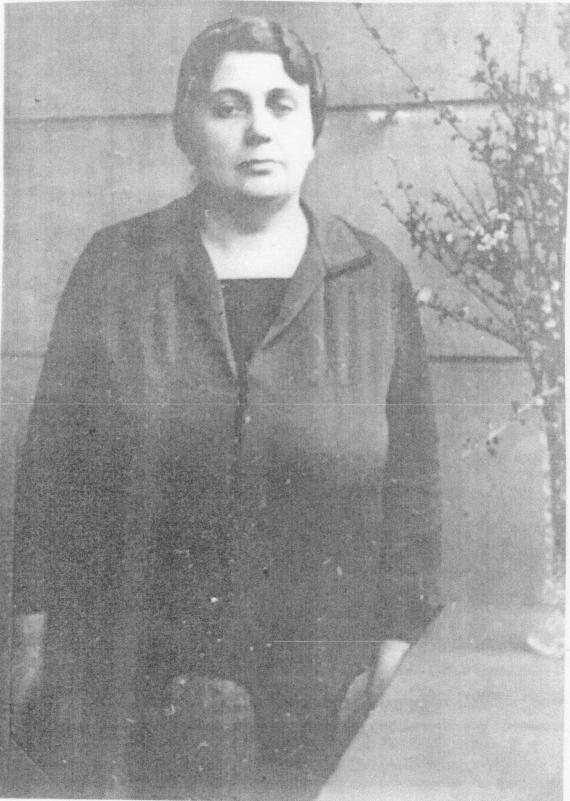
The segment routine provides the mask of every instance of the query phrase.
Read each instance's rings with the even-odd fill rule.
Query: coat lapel
[[[318,286],[326,279],[348,270],[368,264],[373,256],[364,249],[350,228],[341,219],[334,217],[318,219],[304,203],[303,208],[309,223],[309,236],[306,251],[290,282],[280,313],[261,344],[263,348],[278,336],[292,323]]]
[[[306,251],[290,282],[279,314],[259,347],[266,347],[292,323],[317,288],[327,279],[369,263],[372,257],[359,241],[350,227],[339,218],[333,217],[318,219],[304,203],[303,208],[309,223],[309,236]],[[178,211],[170,256],[178,273],[182,275],[211,335],[219,344],[234,378],[238,376],[228,332],[221,286],[209,257],[202,243],[200,229],[201,205],[197,191],[181,201]]]
[[[202,242],[200,234],[200,224],[201,206],[194,193],[183,201],[176,223],[177,234],[173,239],[175,243],[171,255],[178,274],[182,275],[210,334],[214,340],[218,342],[233,376],[237,379],[237,369],[229,337],[221,286],[209,257]]]
[[[314,220],[315,232],[315,237],[321,250],[326,266],[326,278],[332,278],[341,273],[368,265],[373,257],[371,252],[365,249],[350,226],[337,216]]]

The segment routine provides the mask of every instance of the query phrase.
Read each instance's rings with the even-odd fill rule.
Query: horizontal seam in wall
[[[449,106],[460,108],[471,107],[486,108],[492,106],[493,102],[482,99],[469,99],[442,100],[434,100],[432,104],[410,101],[390,103],[352,104],[342,104],[329,106],[327,110],[328,114],[339,113],[353,113],[373,111],[387,112],[396,111],[431,111],[434,106],[438,108]],[[136,113],[127,113],[91,114],[35,116],[11,116],[6,113],[5,120],[6,124],[29,125],[44,123],[72,123],[91,122],[107,120],[119,121],[136,120],[160,120],[167,119],[171,116],[171,112],[150,112]]]
[[[469,354],[428,354],[428,360],[433,363],[462,361],[477,362],[490,362],[511,363],[516,362],[524,363],[524,359],[517,355],[491,355]]]
[[[466,361],[471,362],[505,362],[509,363],[514,362],[525,362],[519,355],[490,355],[468,354],[428,354],[428,360],[433,363],[446,362]],[[21,352],[7,351],[0,354],[1,359],[11,359],[16,360],[20,358],[39,359],[45,356],[45,352],[23,351]]]

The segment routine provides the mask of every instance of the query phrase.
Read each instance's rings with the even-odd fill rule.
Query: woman
[[[215,785],[262,779],[255,765],[289,765],[322,782],[338,754],[337,724],[359,687],[368,689],[366,711],[435,613],[439,526],[437,448],[424,345],[411,288],[405,272],[381,242],[338,219],[318,219],[300,200],[301,187],[325,118],[325,91],[318,61],[292,31],[260,18],[228,20],[207,29],[192,42],[181,65],[174,116],[175,139],[195,169],[197,190],[162,209],[97,233],[82,255],[60,301],[19,472],[16,508],[16,605],[20,648],[14,697],[16,732],[55,782],[58,794],[83,795],[117,794],[183,795]],[[225,765],[245,741],[235,774],[220,766],[220,747]]]

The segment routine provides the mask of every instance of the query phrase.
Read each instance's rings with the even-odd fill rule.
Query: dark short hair
[[[295,83],[309,86],[313,131],[313,142],[317,140],[322,130],[326,113],[326,89],[319,60],[294,31],[275,22],[261,17],[242,17],[228,19],[208,27],[191,42],[182,60],[178,80],[173,120],[175,139],[180,149],[187,155],[191,150],[191,114],[197,100],[209,87],[215,71],[224,54],[231,51],[275,53],[282,58],[284,70]]]

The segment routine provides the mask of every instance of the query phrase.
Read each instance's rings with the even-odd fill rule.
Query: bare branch
[[[363,25],[377,44],[379,48],[388,58],[395,67],[407,80],[411,88],[411,92],[416,100],[420,100],[435,111],[440,119],[448,124],[453,130],[456,138],[461,139],[472,148],[477,148],[477,143],[464,132],[459,126],[454,116],[448,116],[433,100],[427,91],[420,86],[409,71],[404,67],[396,57],[394,50],[385,43],[376,27],[370,24],[362,12],[360,3],[353,3],[354,7]]]

